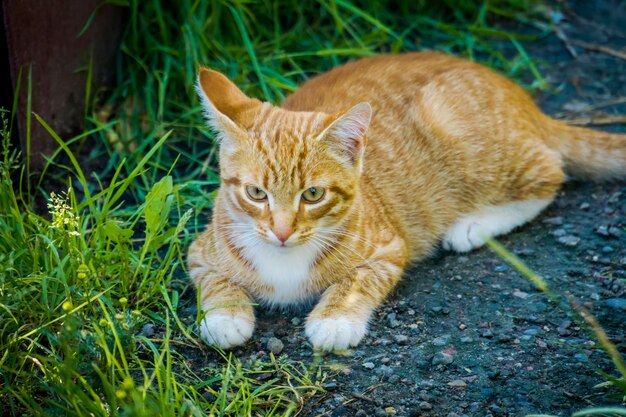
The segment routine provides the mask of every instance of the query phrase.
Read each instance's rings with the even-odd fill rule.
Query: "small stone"
[[[537,339],[536,342],[537,346],[539,346],[541,348],[546,348],[547,346],[546,342],[545,341],[541,339]]]
[[[453,356],[447,353],[443,352],[438,352],[433,356],[432,360],[432,364],[435,365],[447,365],[451,364],[454,360]]]
[[[572,323],[572,321],[568,319],[566,319],[558,326],[557,330],[558,334],[563,337],[567,337],[567,336],[571,335],[571,331],[569,329]]]
[[[419,407],[420,409],[425,411],[432,410],[433,406],[429,402],[425,401],[423,401],[419,403]]]
[[[451,387],[458,388],[465,388],[467,387],[467,383],[464,381],[460,379],[455,380],[451,381],[447,384],[447,385]]]
[[[574,355],[574,358],[579,362],[583,363],[587,363],[589,360],[587,356],[583,353],[578,353]]]
[[[396,409],[393,407],[386,407],[384,410],[387,416],[388,415],[395,415],[396,413]]]
[[[618,239],[620,238],[622,234],[622,229],[621,231],[618,227],[612,226],[608,228],[608,235],[612,237]]]
[[[473,338],[469,336],[465,336],[460,339],[461,343],[471,343],[473,342]]]
[[[580,205],[579,209],[582,210],[588,210],[590,208],[590,204],[586,202],[584,202]]]
[[[508,267],[504,265],[498,265],[494,267],[494,272],[506,272],[508,269]]]
[[[363,367],[370,370],[375,368],[375,364],[372,362],[364,362],[363,365]]]
[[[154,326],[155,328],[154,324],[150,323],[148,323],[143,326],[141,331],[140,334],[148,338],[154,335],[155,333]]]
[[[292,325],[296,326],[300,325],[302,321],[301,320],[300,318],[296,317],[292,318],[291,321]]]
[[[270,337],[268,340],[267,345],[267,349],[271,351],[275,355],[279,354],[283,351],[284,347],[284,346],[283,342],[279,339],[275,337]]]
[[[494,337],[494,334],[492,330],[490,329],[486,329],[482,331],[481,336],[481,337],[485,338],[490,339]]]
[[[559,228],[552,232],[552,235],[556,237],[561,237],[567,235],[567,231],[565,229]]]
[[[521,249],[515,250],[514,253],[519,256],[529,256],[534,255],[535,251],[535,250],[528,248],[523,248]]]
[[[393,374],[394,373],[394,369],[386,365],[382,365],[378,368],[377,368],[375,372],[382,375],[386,375],[389,376]]]
[[[446,334],[435,338],[432,340],[432,344],[440,347],[445,346],[449,343],[451,336]]]
[[[499,370],[494,370],[496,371],[489,372],[487,375],[490,380],[494,380],[498,379],[501,373],[501,371]]]
[[[607,246],[603,246],[601,250],[602,252],[602,253],[606,254],[614,252],[614,248],[612,246],[606,245]]]
[[[436,313],[440,313],[442,311],[443,307],[439,306],[435,306],[431,308],[432,311]]]
[[[529,294],[523,291],[517,290],[516,289],[513,293],[513,296],[521,299],[525,299],[528,298]]]
[[[578,245],[581,239],[577,237],[572,235],[566,235],[558,238],[558,242],[566,246],[570,247],[574,247]]]
[[[626,311],[626,298],[611,298],[606,300],[606,303],[608,307],[620,310],[622,310]]]
[[[387,415],[384,409],[382,408],[378,408],[374,411],[374,415],[377,417],[385,417]]]
[[[554,225],[562,225],[563,223],[563,218],[560,216],[556,216],[558,217],[553,217],[544,219],[543,222],[544,223]]]
[[[407,344],[409,340],[408,336],[400,334],[399,335],[395,335],[394,338],[397,344],[402,345],[403,345]]]
[[[596,230],[596,232],[599,236],[607,238],[609,237],[608,227],[606,226],[599,226]]]
[[[363,410],[361,409],[356,412],[355,417],[368,417],[368,414]]]

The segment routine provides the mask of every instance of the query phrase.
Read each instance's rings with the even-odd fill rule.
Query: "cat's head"
[[[231,222],[231,233],[245,235],[252,241],[261,241],[279,247],[295,247],[306,243],[321,246],[324,239],[344,221],[352,206],[358,186],[362,168],[367,129],[371,118],[371,106],[363,102],[338,114],[288,111],[248,97],[223,75],[209,69],[200,69],[197,88],[209,126],[216,132],[220,141],[220,167],[222,200]]]

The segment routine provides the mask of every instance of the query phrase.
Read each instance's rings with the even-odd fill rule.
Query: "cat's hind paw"
[[[328,351],[339,350],[343,350],[358,344],[364,336],[367,330],[367,322],[354,321],[344,317],[335,317],[322,319],[312,318],[308,318],[305,328],[305,334],[308,337],[314,348]]]
[[[209,313],[204,318],[200,324],[199,328],[202,339],[208,344],[218,346],[224,349],[242,345],[252,336],[254,328],[254,319],[242,314],[234,315],[230,315],[219,313]]]
[[[470,251],[476,248],[483,246],[489,236],[480,223],[477,222],[470,218],[466,218],[459,221],[449,229],[443,239],[442,243],[443,249],[459,252],[461,253]]]

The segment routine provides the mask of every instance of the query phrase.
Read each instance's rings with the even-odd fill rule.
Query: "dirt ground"
[[[462,416],[520,416],[539,413],[563,415],[594,404],[620,404],[619,400],[606,398],[607,391],[593,386],[603,381],[597,369],[615,373],[604,352],[594,348],[594,340],[564,300],[559,304],[541,293],[486,247],[464,256],[444,252],[411,268],[393,295],[376,314],[369,334],[349,356],[326,355],[321,361],[343,369],[326,381],[326,394],[316,396],[305,408],[303,416]],[[599,184],[572,182],[566,185],[557,199],[538,219],[500,240],[542,276],[557,294],[570,294],[594,314],[623,354],[626,349],[626,183]],[[597,46],[626,52],[626,1],[563,1],[563,16],[555,15],[564,36],[553,35],[523,44],[552,88],[537,98],[543,109],[551,115],[578,118],[594,115],[626,115],[626,61]],[[277,337],[285,346],[281,353],[310,364],[314,359],[302,331],[306,312],[258,312],[258,326],[252,341],[234,353],[240,358],[264,356]],[[626,124],[598,127],[607,130],[626,132]],[[591,112],[582,112],[589,105],[599,106]],[[623,104],[606,106],[609,102],[621,99]],[[507,28],[527,32],[528,27]],[[575,59],[568,47],[578,55]]]

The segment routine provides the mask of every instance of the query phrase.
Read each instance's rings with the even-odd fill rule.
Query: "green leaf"
[[[159,234],[167,222],[173,199],[173,181],[171,176],[166,176],[154,185],[146,197],[146,203],[144,211],[146,226],[146,231],[147,239],[153,238]]]
[[[129,242],[133,235],[134,231],[130,229],[125,229],[121,227],[114,221],[110,221],[104,224],[104,232],[106,237],[117,243],[122,243]]]

